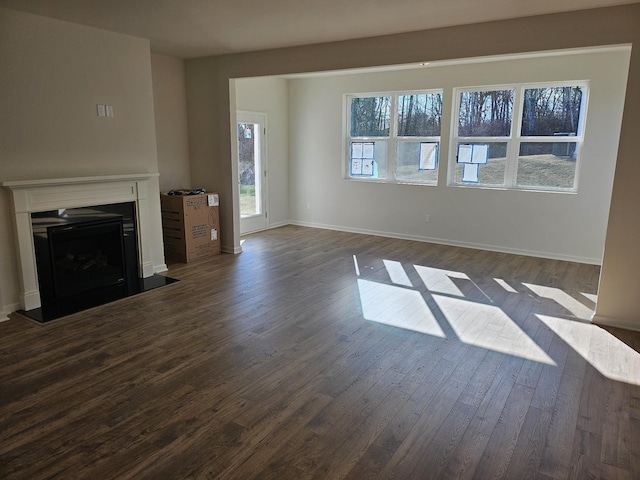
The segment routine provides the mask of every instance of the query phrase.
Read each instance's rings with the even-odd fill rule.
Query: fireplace
[[[167,270],[162,253],[162,232],[159,213],[159,190],[157,173],[136,173],[130,174],[49,179],[4,181],[0,184],[11,191],[17,243],[18,270],[20,283],[18,311],[41,323],[63,315],[70,303],[75,310],[81,310],[93,302],[85,301],[85,297],[100,297],[103,304],[111,300],[109,290],[119,291],[126,290],[129,295],[142,292],[174,281],[156,274]],[[50,248],[50,238],[60,237],[61,241],[54,249],[64,249],[76,243],[65,235],[65,228],[78,228],[78,222],[96,222],[96,218],[80,218],[97,216],[99,221],[121,217],[123,233],[124,278],[119,270],[110,277],[117,277],[114,285],[78,292],[76,287],[55,287],[60,281],[67,282],[66,274],[54,273],[42,273],[36,258],[36,250],[45,245]],[[47,282],[56,288],[55,302],[50,302],[50,294],[46,292]],[[129,204],[128,211],[120,211],[120,204]],[[106,246],[98,247],[104,257]],[[100,227],[114,230],[112,225]],[[83,266],[89,269],[90,260]],[[108,255],[117,256],[110,249]],[[95,262],[105,261],[95,258]]]
[[[76,208],[34,213],[32,217],[35,253],[41,301],[41,310],[43,319],[55,318],[133,294],[137,277],[135,233],[135,225],[132,221],[134,208],[131,203],[86,208]],[[125,245],[127,238],[132,240]]]

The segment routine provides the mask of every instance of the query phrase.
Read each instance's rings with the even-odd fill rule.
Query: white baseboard
[[[19,304],[15,302],[15,304],[4,305],[0,311],[0,322],[3,322],[9,320],[8,314],[9,316],[9,314],[18,310],[21,308]]]
[[[288,221],[282,221],[284,222],[270,223],[268,229],[273,229],[292,224]]]
[[[155,275],[155,273],[159,273],[168,271],[168,267],[167,267],[166,263],[165,263],[158,265],[154,265],[153,271]]]
[[[599,325],[606,326],[628,330],[636,331],[640,331],[640,321],[632,321],[626,320],[610,317],[594,314],[592,318],[592,323]]]
[[[371,235],[399,239],[408,240],[452,246],[519,255],[558,260],[580,263],[597,265],[601,265],[602,259],[565,255],[546,252],[542,252],[480,244],[468,242],[461,242],[438,238],[399,234],[397,233],[347,227],[307,222],[292,221],[288,223],[293,225],[354,233]]]
[[[221,252],[225,253],[238,254],[242,253],[242,247],[230,247],[222,246],[221,248]]]

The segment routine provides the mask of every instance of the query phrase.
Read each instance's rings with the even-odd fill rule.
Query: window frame
[[[589,95],[589,80],[577,80],[575,81],[565,81],[507,84],[503,85],[488,85],[469,87],[454,87],[453,92],[453,102],[451,120],[447,182],[447,186],[465,188],[473,188],[560,193],[577,194],[582,149],[583,145]],[[579,87],[582,91],[580,110],[576,134],[572,136],[560,137],[551,135],[535,136],[522,136],[525,90],[531,89],[556,88],[558,87]],[[575,168],[572,188],[546,186],[518,185],[518,166],[520,154],[520,146],[524,143],[566,143],[575,143]],[[493,137],[471,137],[458,135],[461,94],[465,92],[482,92],[511,89],[514,93],[510,135]],[[464,182],[456,180],[457,166],[458,144],[489,143],[494,142],[507,143],[503,184],[499,185],[478,183]]]
[[[343,175],[346,180],[361,182],[437,186],[440,178],[439,172],[441,163],[442,139],[442,120],[445,115],[441,111],[440,122],[440,136],[398,136],[398,100],[400,96],[410,95],[439,94],[441,98],[443,111],[444,107],[444,89],[440,88],[430,89],[374,92],[370,93],[350,93],[344,95],[345,125],[343,129],[344,144],[343,149]],[[374,98],[377,97],[391,97],[389,136],[351,136],[351,99],[356,98]],[[427,182],[397,178],[397,161],[398,145],[403,142],[430,143],[437,143],[436,164],[436,178],[435,182]],[[386,178],[375,178],[368,176],[351,175],[351,143],[363,143],[372,142],[386,142]]]

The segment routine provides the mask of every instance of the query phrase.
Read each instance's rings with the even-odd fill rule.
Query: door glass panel
[[[262,214],[261,190],[260,141],[260,128],[259,124],[238,122],[238,142],[240,197],[240,210],[241,218]]]

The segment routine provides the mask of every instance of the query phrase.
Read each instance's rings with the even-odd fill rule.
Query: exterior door
[[[240,233],[243,234],[266,229],[267,225],[266,198],[266,114],[259,113],[237,112],[238,146],[238,182],[240,205]]]

